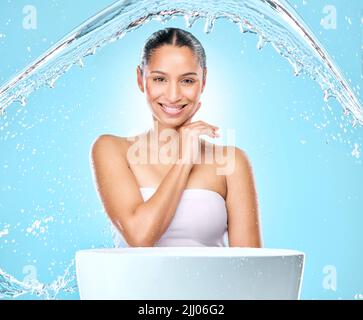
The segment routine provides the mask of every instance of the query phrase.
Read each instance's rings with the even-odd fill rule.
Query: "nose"
[[[167,98],[170,103],[174,103],[180,100],[181,98],[181,91],[178,83],[176,82],[169,82],[169,84],[167,88],[167,93],[166,91]]]

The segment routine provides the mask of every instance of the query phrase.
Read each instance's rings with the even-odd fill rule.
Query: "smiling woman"
[[[198,63],[195,58],[193,51],[187,47],[178,47],[166,45],[156,50],[149,63],[142,69],[137,67],[138,79],[138,83],[141,91],[144,92],[146,87],[148,101],[154,115],[154,119],[165,118],[169,122],[174,120],[180,122],[180,118],[175,116],[183,114],[183,118],[187,117],[195,108],[199,99],[200,95],[203,91],[205,83],[205,76]],[[191,67],[198,72],[189,72],[183,73],[181,71]],[[172,74],[158,69],[173,70]],[[164,61],[165,55],[172,58]],[[167,97],[163,92],[167,90]],[[158,112],[161,110],[167,114],[165,114]],[[159,65],[162,60],[163,67]],[[145,86],[144,83],[143,74],[145,79]]]
[[[102,135],[94,142],[91,152],[95,179],[100,197],[105,209],[115,228],[116,245],[121,246],[122,237],[128,246],[220,246],[261,247],[257,198],[251,166],[245,153],[237,147],[217,145],[203,140],[200,136],[218,137],[218,127],[202,121],[191,122],[193,117],[201,106],[200,97],[205,87],[207,73],[205,52],[200,42],[189,32],[176,28],[166,28],[154,33],[147,41],[142,52],[141,63],[137,68],[137,83],[142,93],[144,93],[152,114],[154,126],[146,132],[134,137],[119,137],[111,135]]]

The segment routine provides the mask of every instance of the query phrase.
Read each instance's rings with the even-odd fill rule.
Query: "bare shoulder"
[[[227,146],[223,146],[222,145],[224,158],[226,159],[226,176],[228,177],[232,177],[237,175],[235,174],[240,174],[243,172],[245,173],[251,171],[251,166],[249,158],[245,150],[236,146],[232,146],[228,145]]]
[[[91,149],[91,154],[93,158],[98,157],[103,157],[108,156],[106,157],[119,156],[124,156],[127,149],[127,139],[124,137],[117,136],[109,134],[104,134],[99,136],[93,141]]]
[[[208,141],[202,140],[202,144],[204,145],[205,155],[204,161],[211,161],[217,170],[217,174],[220,175],[230,176],[238,170],[245,169],[249,167],[249,162],[248,157],[245,151],[240,148],[236,146],[215,144]]]
[[[252,172],[252,168],[251,163],[249,157],[246,152],[246,151],[236,146],[225,146],[225,152],[227,156],[229,169],[229,174],[226,176],[230,176],[230,178],[236,177],[247,174],[251,174]]]
[[[123,143],[125,142],[127,138],[125,137],[118,136],[109,134],[102,134],[95,139],[93,145],[98,144],[111,144],[119,143],[117,144]]]
[[[248,162],[248,156],[245,150],[242,149],[236,146],[223,146],[225,154],[230,156],[230,159],[228,160],[236,160],[240,162]]]

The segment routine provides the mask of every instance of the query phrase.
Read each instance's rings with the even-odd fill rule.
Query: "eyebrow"
[[[198,75],[197,73],[193,72],[188,72],[183,74],[180,76],[193,75]],[[167,75],[167,73],[164,73],[166,72],[155,70],[157,71],[151,71],[151,73],[159,73]]]

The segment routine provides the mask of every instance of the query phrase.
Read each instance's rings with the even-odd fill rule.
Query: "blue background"
[[[203,106],[194,119],[201,119],[219,126],[222,136],[230,129],[235,129],[237,145],[247,152],[253,168],[259,201],[264,247],[302,250],[307,255],[301,299],[354,299],[357,294],[363,294],[362,182],[363,178],[362,156],[352,156],[355,142],[362,153],[362,127],[352,128],[350,118],[343,116],[341,107],[334,99],[325,104],[318,84],[303,76],[294,77],[292,67],[268,45],[260,51],[256,50],[257,36],[241,35],[237,27],[227,20],[218,20],[211,34],[204,33],[204,20],[198,20],[190,30],[204,45],[207,55],[208,76],[206,89],[202,97]],[[26,107],[15,104],[8,108],[6,117],[0,120],[0,231],[9,230],[0,237],[0,268],[19,280],[26,279],[28,266],[35,270],[38,281],[50,284],[63,274],[77,250],[95,247],[112,247],[112,242],[108,223],[94,186],[89,160],[90,145],[98,135],[107,133],[125,136],[140,132],[149,127],[151,119],[145,99],[136,84],[136,69],[144,41],[152,32],[167,26],[186,28],[183,18],[177,17],[165,24],[153,21],[128,34],[121,40],[106,46],[94,56],[86,58],[84,68],[74,67],[57,81],[55,89],[42,88],[31,96]],[[0,85],[31,62],[72,29],[114,1],[42,1],[0,1]],[[290,1],[335,61],[359,98],[362,92],[362,16],[363,4],[360,0],[350,1],[297,0]],[[23,29],[23,6],[31,4],[37,9],[37,30]],[[337,28],[326,30],[319,22],[326,16],[322,9],[328,4],[337,7]],[[336,269],[336,290],[323,286],[326,279],[325,267]],[[56,299],[79,299],[77,291],[72,293],[60,292]],[[38,299],[35,295],[28,294],[19,298]]]

